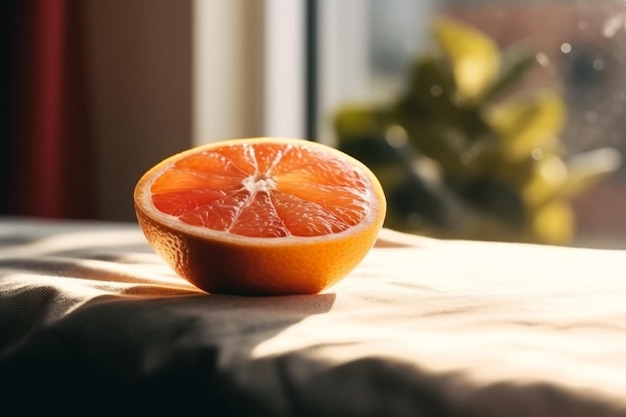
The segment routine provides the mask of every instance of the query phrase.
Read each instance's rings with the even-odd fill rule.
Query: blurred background
[[[626,169],[621,161],[626,149],[626,2],[619,0],[256,0],[6,0],[0,6],[2,138],[0,145],[0,215],[123,221],[135,222],[131,191],[143,172],[160,160],[187,147],[222,139],[256,136],[290,136],[317,140],[343,149],[369,164],[383,182],[390,204],[389,228],[441,237],[520,241],[626,249]]]

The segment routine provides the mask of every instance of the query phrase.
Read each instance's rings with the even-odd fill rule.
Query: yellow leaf
[[[622,157],[619,151],[610,147],[606,147],[583,153],[573,156],[568,162],[569,177],[564,189],[564,195],[571,198],[612,174],[621,166],[622,161]]]
[[[522,196],[526,204],[530,207],[536,207],[542,205],[547,201],[562,193],[563,188],[568,180],[568,168],[561,158],[553,154],[546,154],[538,161],[536,161],[533,167],[533,174],[525,184],[521,187]]]
[[[451,63],[459,94],[463,98],[472,100],[481,95],[494,79],[499,70],[500,62],[498,47],[492,39],[476,28],[449,18],[441,18],[435,21],[434,31],[435,38]]]
[[[569,203],[564,200],[555,200],[541,207],[538,211],[533,214],[531,221],[531,227],[534,238],[538,243],[557,245],[563,245],[571,243],[575,233],[575,215]]]
[[[503,154],[510,160],[517,161],[529,157],[536,148],[547,152],[555,147],[555,143],[566,118],[566,111],[565,106],[560,96],[553,92],[543,92],[539,94],[521,99],[510,100],[499,105],[490,111],[487,117],[489,123],[503,141]]]

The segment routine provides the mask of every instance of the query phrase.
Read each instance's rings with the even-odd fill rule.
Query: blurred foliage
[[[532,52],[517,44],[501,52],[494,41],[476,28],[448,18],[435,20],[433,27],[434,50],[417,56],[408,76],[407,86],[399,96],[386,105],[346,105],[337,112],[334,122],[339,148],[359,159],[371,168],[380,179],[387,195],[389,207],[386,226],[394,229],[445,238],[533,242],[553,244],[568,244],[574,236],[575,220],[569,199],[616,171],[620,163],[620,153],[609,147],[565,158],[559,136],[567,118],[566,107],[558,92],[545,90],[512,92],[536,61]]]

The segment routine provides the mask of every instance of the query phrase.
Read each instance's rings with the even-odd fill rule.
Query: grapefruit
[[[208,293],[252,295],[312,294],[320,292],[344,277],[357,266],[374,244],[385,217],[386,203],[382,187],[373,173],[358,160],[332,147],[300,139],[278,138],[251,138],[223,141],[192,148],[167,158],[148,170],[139,180],[134,191],[134,203],[138,222],[149,244],[181,277]]]

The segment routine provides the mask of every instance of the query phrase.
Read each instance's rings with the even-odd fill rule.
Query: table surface
[[[67,415],[72,408],[108,415],[129,415],[138,411],[159,415],[212,411],[221,415],[296,416],[626,416],[626,252],[518,244],[435,240],[383,230],[375,247],[350,275],[321,294],[307,296],[245,297],[206,294],[175,275],[150,249],[136,224],[96,222],[57,222],[9,218],[0,220],[0,403],[48,412],[56,407]]]

